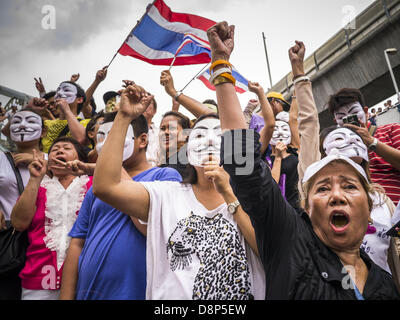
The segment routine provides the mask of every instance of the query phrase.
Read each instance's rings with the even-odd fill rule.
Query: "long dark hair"
[[[184,178],[182,182],[184,184],[190,184],[192,185],[197,183],[198,182],[198,178],[197,173],[194,166],[192,166],[189,162],[186,166],[184,173]],[[203,115],[198,118],[195,122],[192,128],[194,128],[196,125],[198,123],[205,119],[210,118],[214,118],[219,120],[219,116],[215,113],[210,113],[212,114]]]

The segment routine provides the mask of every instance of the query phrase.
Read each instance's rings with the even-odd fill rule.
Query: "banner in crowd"
[[[173,12],[162,0],[156,0],[153,4],[148,7],[145,14],[128,37],[118,52],[122,55],[130,56],[144,61],[154,65],[163,65],[170,66],[175,58],[174,65],[187,65],[209,63],[211,60],[210,56],[211,52],[206,31],[211,27],[216,24],[216,22],[199,16],[190,14]]]
[[[248,86],[248,80],[241,75],[235,68],[232,68],[232,75],[236,80],[235,88],[237,93],[243,93],[249,91]],[[215,91],[215,87],[210,83],[210,72],[208,68],[204,73],[197,77],[197,79],[201,80],[207,87],[208,88],[214,91]]]

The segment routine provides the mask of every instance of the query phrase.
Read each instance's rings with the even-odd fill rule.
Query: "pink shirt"
[[[92,177],[84,176],[75,178],[71,185],[66,189],[59,183],[57,178],[51,179],[46,175],[39,189],[36,204],[37,209],[28,231],[29,245],[27,249],[25,265],[19,275],[22,280],[22,287],[26,289],[35,290],[59,290],[61,284],[62,268],[70,240],[68,234],[74,223],[86,193],[92,184]]]

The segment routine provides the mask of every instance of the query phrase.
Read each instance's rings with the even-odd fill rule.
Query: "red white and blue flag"
[[[196,15],[172,12],[168,6],[161,0],[156,0],[148,8],[144,16],[128,37],[118,52],[122,55],[130,56],[144,61],[154,65],[165,65],[170,66],[174,60],[174,65],[185,65],[209,63],[211,60],[211,52],[206,31],[211,27],[216,24],[216,22]]]
[[[236,83],[235,86],[236,92],[241,94],[245,92],[249,91],[248,86],[248,80],[245,78],[233,67],[232,70],[232,76],[236,79]],[[202,81],[209,89],[215,91],[215,87],[210,83],[210,74],[209,70],[207,70],[199,76],[196,78]]]

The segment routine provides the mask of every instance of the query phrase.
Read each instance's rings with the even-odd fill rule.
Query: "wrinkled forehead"
[[[67,91],[65,90],[71,91],[75,93],[77,93],[77,87],[70,83],[66,83],[64,82],[60,84],[60,85],[57,89],[57,91]]]
[[[41,122],[41,117],[37,114],[33,112],[29,111],[21,111],[19,112],[18,112],[12,117],[11,122],[20,121],[24,119],[36,120],[37,122]]]
[[[219,119],[211,118],[207,118],[203,120],[202,120],[196,124],[194,128],[193,127],[193,131],[198,130],[216,131],[220,131],[221,129],[220,121]]]

